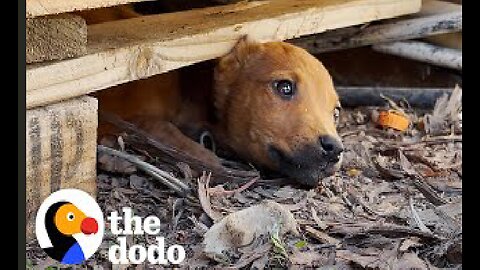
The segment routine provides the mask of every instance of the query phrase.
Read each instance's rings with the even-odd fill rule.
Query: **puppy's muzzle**
[[[287,153],[271,145],[268,150],[270,157],[277,165],[280,172],[293,178],[298,182],[309,187],[314,187],[324,178],[333,174],[339,169],[344,149],[342,142],[333,136],[326,135],[320,137],[317,142],[307,144],[296,150],[291,153]]]

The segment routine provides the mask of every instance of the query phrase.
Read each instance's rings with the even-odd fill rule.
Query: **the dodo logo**
[[[37,212],[36,221],[36,234],[40,247],[52,258],[64,264],[80,264],[94,254],[102,242],[104,230],[104,223],[103,214],[100,208],[94,199],[84,191],[73,189],[63,189],[51,194],[42,204]]]

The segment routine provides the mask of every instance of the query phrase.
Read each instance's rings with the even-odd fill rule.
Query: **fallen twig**
[[[363,208],[365,212],[371,215],[376,216],[380,216],[380,214],[373,210],[363,199],[355,190],[355,189],[350,186],[346,186],[348,187],[346,188],[348,193],[355,201],[357,203]]]
[[[97,149],[99,153],[104,153],[122,158],[132,163],[139,169],[150,175],[155,179],[161,182],[170,188],[178,194],[183,197],[190,193],[190,188],[184,183],[175,177],[164,171],[163,171],[152,165],[139,159],[139,158],[130,154],[113,149],[102,145],[98,145]]]
[[[257,181],[259,180],[259,177],[256,177],[251,180],[240,187],[236,189],[232,190],[225,190],[222,185],[219,185],[213,188],[209,188],[209,193],[214,196],[231,196],[237,193],[239,193],[245,190],[251,186]]]
[[[383,141],[379,141],[374,143],[377,147],[377,152],[396,151],[398,148],[404,151],[408,150],[412,150],[416,149],[422,145],[431,145],[449,143],[449,142],[453,143],[462,142],[462,135],[447,135],[449,136],[444,136],[426,137],[419,141],[409,142],[401,142],[389,141],[387,142]],[[388,145],[384,144],[388,143]]]
[[[348,223],[329,223],[328,225],[331,227],[330,232],[342,234],[346,235],[367,234],[379,234],[385,236],[397,238],[412,236],[416,236],[420,238],[428,239],[433,240],[442,240],[443,238],[432,233],[424,232],[420,230],[403,226],[392,224],[378,225],[375,223],[356,223],[352,224]]]
[[[425,197],[429,201],[436,206],[442,205],[448,203],[447,200],[439,196],[435,190],[427,183],[424,180],[422,176],[418,173],[416,171],[411,164],[408,159],[403,153],[400,149],[398,151],[400,160],[400,164],[405,173],[412,181],[414,185]]]
[[[422,232],[431,233],[431,232],[425,225],[422,221],[420,217],[414,207],[413,203],[413,199],[411,196],[409,199],[409,204],[413,219],[419,228]]]
[[[327,225],[319,218],[316,211],[314,207],[312,205],[311,210],[312,217],[315,222],[320,228],[320,229],[325,230],[327,229]]]
[[[337,248],[339,248],[341,245],[341,241],[337,239],[332,237],[325,233],[317,230],[312,227],[307,225],[305,228],[306,233],[318,240],[322,243],[325,244],[333,245]]]
[[[424,195],[426,199],[436,206],[437,206],[449,203],[448,202],[447,200],[439,196],[435,190],[421,178],[412,178],[413,183],[418,190]]]
[[[396,180],[401,179],[404,177],[404,173],[400,170],[398,170],[387,168],[382,159],[382,156],[378,155],[379,156],[373,156],[372,158],[372,162],[375,167],[382,176],[388,179],[392,180]]]

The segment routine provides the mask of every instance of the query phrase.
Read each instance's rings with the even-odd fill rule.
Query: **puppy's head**
[[[215,104],[219,119],[225,130],[227,142],[239,155],[260,165],[283,173],[306,185],[314,186],[324,177],[332,174],[339,168],[342,156],[343,146],[336,130],[336,122],[339,111],[339,102],[331,77],[323,65],[314,57],[304,50],[284,42],[255,43],[242,39],[229,54],[221,58],[215,70]]]

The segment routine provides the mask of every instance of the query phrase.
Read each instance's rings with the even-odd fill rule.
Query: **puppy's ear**
[[[244,64],[248,57],[250,48],[254,42],[250,41],[246,35],[239,39],[239,40],[229,53],[219,59],[216,69],[220,72],[237,68],[239,68]]]
[[[247,38],[247,36],[243,36],[228,54],[219,59],[215,68],[214,75],[215,85],[214,89],[215,105],[217,112],[222,113],[225,101],[228,97],[231,86],[235,81],[239,73],[239,72],[246,62],[255,43]],[[217,116],[221,118],[221,115]]]

